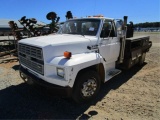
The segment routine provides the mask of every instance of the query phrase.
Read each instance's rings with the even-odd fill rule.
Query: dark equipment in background
[[[19,21],[21,24],[22,25],[24,26],[24,30],[27,31],[28,35],[28,37],[33,37],[42,35],[42,34],[41,30],[46,26],[42,25],[38,25],[37,23],[37,20],[34,18],[26,19],[26,16],[23,16]]]
[[[12,33],[17,40],[19,40],[23,38],[22,36],[24,34],[22,33],[23,29],[19,29],[17,25],[14,21],[10,21],[8,22],[11,29]]]
[[[26,18],[26,16],[24,16],[19,20],[18,20],[23,27],[24,28],[19,29],[19,28],[15,22],[13,21],[9,21],[8,23],[11,29],[12,35],[14,36],[14,40],[11,40],[15,43],[13,45],[9,44],[7,44],[9,47],[8,46],[6,50],[6,45],[1,45],[0,48],[3,48],[1,49],[0,50],[0,56],[6,55],[6,53],[11,53],[12,49],[14,49],[13,53],[14,52],[17,52],[17,44],[18,40],[20,40],[26,38],[40,36],[47,35],[52,33],[56,33],[58,31],[59,27],[61,27],[63,24],[63,22],[59,23],[60,17],[59,18],[55,12],[49,12],[46,16],[47,19],[52,21],[50,22],[52,23],[45,25],[43,25],[37,24],[37,20],[34,18]],[[71,11],[68,11],[66,17],[68,19],[73,18],[72,15]],[[1,54],[1,52],[2,52],[5,51],[4,54]]]
[[[4,39],[5,40],[0,40],[0,57],[7,55],[10,55],[11,58],[11,55],[17,56],[17,52],[16,54],[17,48],[17,41],[23,38],[22,37],[23,32],[22,34],[23,29],[19,29],[17,25],[18,24],[13,21],[9,21],[8,23],[11,29],[11,32],[13,33],[11,33],[14,37],[15,38],[11,40],[11,38],[10,40],[8,35],[8,40]]]
[[[58,21],[59,23],[60,17],[57,17],[57,14],[54,12],[49,12],[46,16],[47,19],[52,21],[51,22],[49,25],[48,25],[50,29],[49,32],[50,33],[54,33],[58,31],[59,27],[57,25]]]
[[[16,23],[13,22],[15,21],[11,21],[10,20],[9,25],[11,28],[13,34],[16,39],[18,40],[28,37],[34,37],[38,36],[47,35],[52,33],[56,33],[58,30],[60,26],[59,24],[60,16],[59,18],[55,12],[49,12],[46,16],[47,19],[52,21],[50,22],[52,23],[45,25],[43,25],[37,24],[37,20],[34,18],[26,18],[26,16],[24,16],[19,20],[18,20],[23,27],[23,29],[19,29]],[[73,18],[71,11],[67,11],[66,18],[69,19]]]
[[[66,16],[67,21],[69,19],[73,19],[73,17],[71,11],[67,11]]]
[[[42,31],[45,26],[46,25],[41,25],[37,24],[37,20],[34,18],[26,19],[26,16],[24,16],[19,20],[20,24],[24,27],[20,29],[19,28],[15,22],[13,21],[9,21],[8,23],[11,29],[12,34],[14,38],[14,40],[1,40],[0,43],[1,41],[0,50],[0,57],[5,55],[10,54],[13,52],[15,53],[13,54],[17,56],[17,42],[22,39],[32,37],[43,35],[46,35]]]

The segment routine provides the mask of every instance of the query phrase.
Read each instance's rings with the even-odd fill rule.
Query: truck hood
[[[81,53],[90,52],[87,48],[87,46],[95,45],[97,41],[97,38],[92,36],[88,36],[88,37],[80,35],[76,35],[60,34],[55,34],[57,35],[52,35],[36,37],[24,39],[19,41],[19,43],[25,44],[41,48],[43,49],[43,52],[44,60],[47,62],[51,61],[54,57],[58,56],[62,56],[65,51],[68,51],[72,53],[72,54],[76,54]]]
[[[55,34],[57,35],[51,35],[45,36],[35,37],[23,39],[18,42],[21,43],[26,44],[42,48],[47,46],[50,45],[54,46],[57,45],[55,46],[60,45],[69,44],[82,43],[91,42],[91,44],[94,42],[96,41],[94,39],[92,42],[92,38],[96,39],[94,38],[96,37],[85,37],[81,35],[75,35],[61,34],[63,35],[59,34]]]

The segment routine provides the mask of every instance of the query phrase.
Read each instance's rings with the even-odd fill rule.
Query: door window
[[[105,22],[104,22],[102,30],[100,36],[102,38],[111,37],[115,37],[115,31],[114,26],[112,21],[109,21],[105,20]]]

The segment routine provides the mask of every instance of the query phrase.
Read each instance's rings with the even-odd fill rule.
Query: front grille
[[[34,58],[41,60],[43,60],[43,56],[42,49],[37,47],[29,46],[30,45],[19,44],[19,52],[21,52],[23,54],[28,55]]]
[[[18,50],[19,54],[19,59],[20,63],[33,70],[34,71],[43,75],[44,73],[44,67],[43,54],[42,49],[37,47],[27,45],[23,44],[19,44],[18,48],[19,52]]]
[[[20,57],[20,62],[24,65],[36,72],[42,74],[44,73],[43,69],[44,69],[42,64],[37,63],[32,61],[20,56],[19,59]]]

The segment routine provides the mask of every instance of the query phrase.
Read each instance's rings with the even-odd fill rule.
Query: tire
[[[141,66],[144,64],[146,53],[143,53],[142,56],[140,56],[139,60],[138,65]]]
[[[77,103],[84,103],[89,102],[94,99],[97,95],[100,89],[101,82],[99,76],[97,72],[93,71],[87,71],[85,72],[81,72],[77,77],[73,88],[73,92],[72,96],[73,100]]]
[[[20,76],[23,80],[24,82],[30,85],[33,85],[33,82],[29,76],[27,76],[21,72],[19,72]]]

